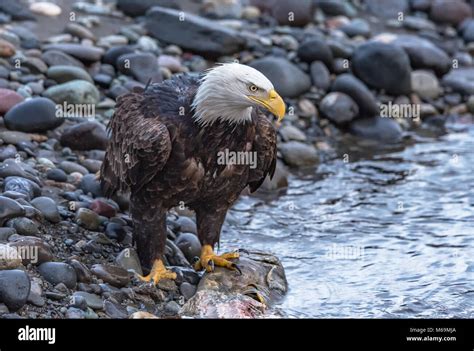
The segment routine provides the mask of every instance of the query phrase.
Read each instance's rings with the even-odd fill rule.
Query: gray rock
[[[76,223],[85,228],[92,231],[96,231],[99,229],[101,222],[100,217],[95,212],[90,210],[86,208],[80,208],[77,212],[75,217]]]
[[[252,67],[258,70],[266,76],[273,84],[275,88],[281,96],[290,98],[299,96],[311,88],[311,80],[303,71],[289,61],[284,58],[268,56],[264,58],[256,60],[251,63]]]
[[[124,319],[128,318],[128,314],[126,308],[120,305],[114,303],[108,300],[107,299],[104,303],[104,308],[105,312],[110,318],[115,319]]]
[[[197,227],[194,221],[190,218],[185,216],[182,216],[178,218],[177,222],[179,229],[179,231],[183,233],[186,232],[197,234]]]
[[[412,91],[419,95],[420,97],[429,99],[433,99],[438,97],[441,93],[441,89],[437,78],[432,72],[422,70],[412,71],[411,79]]]
[[[165,307],[164,309],[166,313],[172,315],[176,315],[179,313],[180,309],[180,308],[179,304],[174,301],[170,301],[165,305]]]
[[[398,95],[409,94],[411,91],[411,73],[410,60],[404,50],[394,45],[377,42],[370,42],[360,45],[355,51],[352,60],[352,66],[355,74],[368,85],[378,89],[384,89],[387,93]]]
[[[31,133],[38,132],[43,132],[54,129],[62,124],[64,120],[56,117],[56,105],[50,99],[39,97],[38,97],[22,102],[16,105],[8,111],[4,118],[5,124],[8,129]]]
[[[70,289],[75,288],[77,280],[77,276],[75,270],[71,265],[61,262],[48,262],[41,264],[38,268],[39,272],[44,279],[54,285],[61,283],[65,285]]]
[[[93,83],[92,79],[88,73],[82,68],[69,65],[56,65],[51,67],[47,70],[47,74],[48,78],[52,79],[59,83],[63,83],[78,79],[87,81]]]
[[[18,270],[6,270],[4,271],[0,271],[0,302],[4,303],[8,307],[10,311],[16,311],[22,307],[27,301],[29,295],[30,289],[30,280],[28,276],[24,271]]]
[[[221,25],[218,23],[201,17],[186,13],[184,22],[181,20],[183,13],[176,10],[159,7],[154,7],[147,13],[145,26],[150,35],[161,41],[168,43],[177,45],[184,49],[196,52],[204,56],[216,57],[226,55],[230,55],[239,51],[243,48],[245,42],[238,32]]]
[[[43,94],[44,96],[49,98],[59,104],[63,104],[64,103],[81,105],[82,104],[90,104],[94,105],[98,103],[100,99],[100,94],[96,87],[90,82],[83,80],[73,80],[65,83],[53,86],[47,89]],[[62,112],[66,114],[67,110]]]
[[[70,161],[63,161],[59,164],[59,168],[63,170],[67,173],[70,174],[74,172],[77,172],[84,175],[87,175],[89,172],[86,168],[74,162]]]
[[[332,91],[336,91],[344,93],[349,96],[358,104],[359,110],[361,116],[373,116],[379,113],[379,109],[375,97],[365,85],[364,83],[355,77],[350,74],[342,74],[337,77],[334,81],[331,88]]]
[[[347,24],[340,27],[340,30],[350,37],[361,36],[366,37],[370,37],[371,31],[370,25],[366,20],[359,18],[357,18],[352,20]]]
[[[459,68],[454,70],[453,70],[443,77],[442,81],[442,85],[450,88],[454,91],[466,95],[474,95],[474,69],[470,68]]]
[[[194,257],[200,257],[201,251],[201,244],[198,238],[195,234],[191,233],[183,233],[178,236],[175,243],[178,247],[183,253],[186,258],[189,262],[193,262]]]
[[[108,223],[105,230],[105,234],[108,238],[122,242],[125,238],[127,233],[126,231],[122,225],[118,223],[114,223],[110,222],[111,223]]]
[[[60,139],[61,144],[75,150],[89,150],[96,149],[105,150],[107,145],[108,138],[104,126],[98,123],[91,121],[80,123],[69,128],[64,131]]]
[[[84,311],[87,309],[88,305],[86,300],[85,297],[77,293],[85,293],[83,292],[76,292],[72,297],[71,302],[71,306],[77,308],[78,308]]]
[[[266,1],[266,5],[268,6],[273,17],[277,20],[280,25],[297,26],[304,26],[309,23],[312,19],[313,9],[313,1],[309,0],[300,0],[296,1],[292,0],[272,0],[270,1]]]
[[[0,12],[7,14],[14,20],[18,21],[31,20],[35,20],[33,13],[23,4],[17,1],[13,0],[3,0],[0,3]]]
[[[56,168],[52,168],[54,169],[49,169],[46,174],[47,179],[52,180],[58,182],[66,182],[67,180],[67,175],[62,169]]]
[[[41,58],[49,67],[56,66],[71,66],[75,67],[84,68],[84,64],[78,60],[71,56],[61,51],[55,50],[50,50],[43,52]]]
[[[143,272],[140,263],[138,255],[135,250],[135,249],[130,248],[126,248],[119,253],[116,258],[116,264],[122,268],[128,271],[133,271],[140,275],[143,275]]]
[[[147,53],[131,53],[120,56],[117,60],[116,66],[119,71],[125,74],[132,76],[140,82],[147,83],[150,79],[154,82],[162,82],[162,77],[161,73],[159,69],[157,58],[153,54]]]
[[[109,49],[108,49],[103,58],[103,62],[110,65],[115,66],[116,63],[118,58],[123,55],[133,53],[134,51],[134,47],[130,45],[126,45],[124,46],[115,46]]]
[[[14,228],[19,235],[31,236],[38,235],[39,231],[39,227],[38,226],[35,222],[28,218],[24,217],[19,217],[11,219],[7,222],[7,226]]]
[[[104,307],[104,303],[100,296],[99,296],[95,294],[82,291],[78,291],[73,294],[73,299],[79,298],[83,298],[86,302],[87,306],[95,310],[102,310]]]
[[[124,268],[116,266],[110,265],[100,264],[96,264],[91,268],[91,272],[96,275],[100,279],[101,279],[105,282],[110,284],[116,287],[124,287],[130,282],[130,278],[128,272]]]
[[[68,43],[61,43],[57,44],[49,44],[44,46],[43,51],[52,50],[60,51],[72,56],[81,61],[85,63],[90,63],[95,62],[100,60],[104,53],[103,49],[95,47],[78,44]]]
[[[143,15],[151,8],[155,6],[162,6],[162,7],[178,9],[180,8],[176,0],[117,0],[117,8],[127,15],[134,17]]]
[[[4,227],[0,227],[0,242],[4,242],[8,241],[9,237],[16,233],[16,231],[14,228]]]
[[[351,121],[357,117],[359,113],[359,109],[357,105],[351,97],[343,93],[339,92],[334,92],[325,96],[321,102],[320,107],[320,111],[323,115],[331,121],[337,124],[342,124],[347,123]]]
[[[183,282],[180,286],[180,291],[186,300],[188,300],[192,297],[193,297],[196,292],[197,287],[187,282]]]
[[[85,194],[92,194],[92,196],[97,197],[102,196],[102,194],[101,187],[99,182],[94,174],[86,174],[82,179],[79,185],[79,188],[84,191]]]
[[[474,40],[474,20],[472,19],[471,19],[464,21],[460,28],[461,33],[462,31],[463,38],[466,42],[467,43],[473,42]]]
[[[267,177],[262,185],[259,189],[269,191],[275,191],[275,190],[288,187],[288,181],[289,173],[287,169],[283,163],[279,159],[277,162],[275,173],[271,181],[269,177]]]
[[[360,137],[370,139],[391,143],[400,141],[403,135],[403,132],[399,124],[395,120],[388,118],[375,117],[373,118],[368,118],[358,119],[352,122],[350,126],[350,131],[354,134]]]
[[[382,33],[370,40],[380,42],[389,43],[403,48],[409,56],[411,66],[415,69],[433,69],[437,75],[443,75],[449,71],[452,63],[449,57],[445,52],[428,40],[415,35],[405,34]]]
[[[69,307],[65,315],[66,319],[85,319],[85,312],[78,308],[73,307]]]
[[[90,283],[92,279],[92,276],[88,268],[82,263],[77,260],[73,259],[68,263],[75,269],[75,270],[79,282],[84,283]]]
[[[286,143],[280,143],[279,148],[284,160],[288,165],[298,167],[302,167],[315,165],[319,160],[318,154],[316,149],[311,145],[296,141],[291,141]]]
[[[297,54],[300,59],[305,62],[321,61],[328,67],[332,67],[333,55],[331,50],[324,40],[318,38],[314,38],[301,44],[297,51]]]
[[[48,197],[37,197],[31,201],[31,204],[40,211],[47,220],[53,223],[58,223],[61,219],[61,217],[59,213],[58,208],[54,200]]]
[[[248,254],[242,253],[237,262],[242,271],[242,275],[237,274],[233,271],[217,267],[214,273],[204,275],[199,284],[195,295],[187,301],[180,311],[180,315],[199,318],[247,318],[268,316],[272,314],[271,307],[283,297],[288,288],[284,270],[279,260],[274,256],[261,252],[253,251]],[[260,302],[258,296],[263,299],[264,303]]]
[[[409,13],[409,0],[367,0],[365,1],[368,11],[373,15],[387,19],[397,19],[400,12],[405,13],[403,14]]]
[[[2,196],[0,196],[0,226],[4,226],[2,225],[8,220],[12,218],[24,216],[25,214],[25,210],[22,205],[21,205],[16,201],[12,199]]]

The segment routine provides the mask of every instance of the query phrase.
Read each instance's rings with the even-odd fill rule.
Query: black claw
[[[238,265],[237,264],[233,264],[232,267],[234,270],[238,271],[240,275],[242,275],[242,271]]]
[[[200,261],[200,258],[197,256],[195,256],[192,260],[191,264],[194,265]]]
[[[241,252],[246,254],[249,255],[250,253],[248,250],[244,249],[238,249],[237,252]]]
[[[213,260],[209,260],[208,263],[208,264],[211,268],[211,271],[214,271],[215,269],[215,265]]]

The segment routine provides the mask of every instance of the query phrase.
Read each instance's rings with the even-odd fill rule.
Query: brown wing
[[[256,168],[250,171],[248,184],[251,192],[256,191],[264,181],[268,174],[272,178],[275,172],[277,151],[276,142],[276,130],[272,124],[265,115],[259,113],[255,139],[253,146],[253,151],[257,153],[257,164]]]
[[[154,177],[165,165],[171,152],[171,144],[169,132],[166,126],[160,122],[159,116],[148,116],[144,118],[142,111],[144,96],[138,93],[132,93],[121,96],[118,100],[115,113],[110,122],[108,127],[110,135],[110,140],[101,170],[101,182],[104,195],[111,196],[118,190],[123,191],[129,190],[138,191]]]

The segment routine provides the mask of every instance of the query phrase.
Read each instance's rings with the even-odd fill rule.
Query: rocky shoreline
[[[99,170],[107,141],[106,124],[113,113],[116,97],[137,87],[144,87],[149,79],[158,82],[183,72],[201,72],[219,62],[238,60],[263,72],[273,83],[288,105],[288,113],[279,132],[279,159],[276,176],[263,184],[263,191],[279,191],[287,186],[289,170],[315,167],[333,152],[333,146],[340,138],[355,137],[378,144],[395,144],[410,137],[416,128],[439,129],[448,121],[471,123],[474,110],[474,21],[471,7],[465,1],[425,0],[308,1],[269,0],[229,1],[120,0],[106,3],[65,1],[64,7],[44,2],[35,2],[29,6],[15,0],[3,0],[0,9],[0,318],[82,318],[225,317],[276,317],[280,312],[265,307],[280,299],[287,289],[283,268],[276,257],[265,253],[243,253],[243,277],[224,271],[203,275],[191,269],[191,262],[201,252],[192,213],[181,207],[169,213],[166,261],[178,275],[176,282],[163,281],[155,288],[136,280],[133,272],[142,273],[132,242],[132,225],[128,212],[128,201],[126,193],[111,200],[103,198],[95,173]],[[58,22],[57,33],[43,39],[41,27],[50,19]],[[111,29],[106,25],[110,20],[120,24]],[[230,285],[232,290],[210,289]]]

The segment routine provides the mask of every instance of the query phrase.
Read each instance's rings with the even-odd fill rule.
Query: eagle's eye
[[[249,86],[249,90],[252,92],[256,92],[258,91],[258,87],[257,86],[252,84],[252,85]]]

